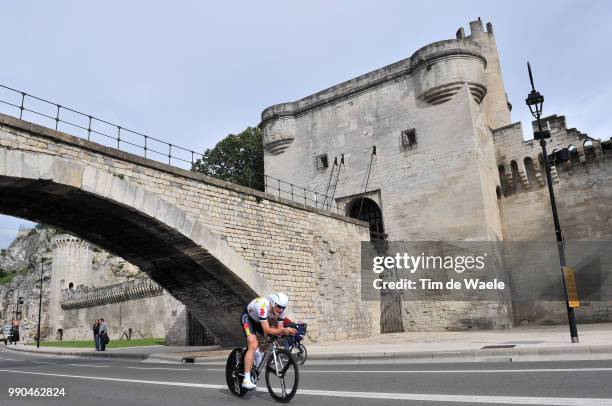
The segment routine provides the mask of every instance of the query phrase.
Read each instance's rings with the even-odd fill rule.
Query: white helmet
[[[289,300],[286,294],[280,292],[276,292],[268,296],[268,300],[269,300],[272,306],[278,306],[283,308],[287,307],[287,305]]]

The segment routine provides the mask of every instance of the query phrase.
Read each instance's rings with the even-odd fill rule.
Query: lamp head
[[[539,92],[535,90],[533,77],[530,64],[531,63],[527,62],[530,81],[532,88],[532,90],[525,101],[530,110],[531,114],[537,119],[541,116],[544,98]]]

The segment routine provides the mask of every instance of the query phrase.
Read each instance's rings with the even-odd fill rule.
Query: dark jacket
[[[98,324],[94,324],[93,327],[93,331],[94,335],[98,335],[99,333],[100,325]]]

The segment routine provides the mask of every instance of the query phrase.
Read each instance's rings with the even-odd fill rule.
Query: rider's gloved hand
[[[288,335],[295,335],[297,334],[297,330],[295,328],[287,327],[283,329],[283,334]]]

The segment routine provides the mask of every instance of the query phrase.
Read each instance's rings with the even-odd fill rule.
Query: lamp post
[[[39,348],[40,344],[41,317],[42,305],[42,291],[43,283],[44,269],[43,258],[42,254],[38,253],[39,252],[35,252],[29,255],[29,260],[34,268],[34,262],[33,258],[37,256],[38,257],[37,261],[39,261],[41,266],[40,288],[39,293],[39,302],[38,314],[37,337],[37,349]]]
[[[24,303],[24,298],[20,296],[20,286],[18,286],[17,297],[17,299],[15,307],[15,318],[16,320],[20,320],[20,310],[19,306]]]
[[[564,242],[558,215],[551,174],[551,167],[548,155],[546,149],[546,139],[550,137],[550,131],[542,130],[541,119],[542,109],[544,98],[539,92],[535,90],[531,68],[528,61],[528,71],[532,89],[527,98],[526,103],[530,110],[532,115],[537,121],[538,131],[534,133],[534,139],[539,140],[542,151],[544,163],[553,218],[563,282],[564,294],[572,343],[578,343],[579,341],[575,317],[574,310],[569,304],[568,295],[564,271],[563,271],[566,266],[566,260]]]

